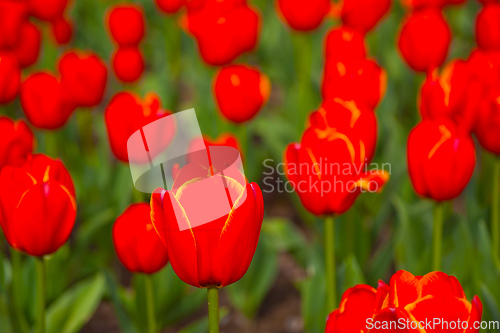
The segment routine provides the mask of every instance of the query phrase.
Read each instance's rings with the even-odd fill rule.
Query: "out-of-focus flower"
[[[402,5],[409,9],[414,10],[418,10],[431,7],[439,9],[447,5],[459,5],[465,2],[465,0],[401,0]]]
[[[251,50],[256,46],[260,31],[261,17],[257,10],[247,5],[245,1],[237,0],[225,0],[219,1],[211,0],[207,0],[201,3],[200,1],[188,4],[188,13],[186,18],[187,28],[192,35],[196,38],[200,53],[204,61],[211,65],[220,66],[228,64],[243,53]]]
[[[120,46],[137,46],[143,38],[145,33],[145,19],[143,10],[141,6],[133,4],[123,4],[114,6],[110,9],[107,23],[112,39]]]
[[[75,108],[74,102],[62,85],[59,79],[50,73],[42,72],[30,75],[22,84],[20,94],[20,100],[25,114],[30,123],[39,128],[52,130],[62,127],[68,120]]]
[[[102,100],[105,91],[107,79],[107,70],[105,64],[97,55],[92,52],[85,52],[77,50],[75,51],[69,51],[63,54],[59,61],[58,66],[61,77],[61,82],[71,99],[79,106],[90,107],[98,105]]]
[[[328,102],[310,116],[310,125],[304,133],[301,143],[292,143],[286,148],[284,161],[286,174],[305,208],[315,215],[323,215],[340,214],[349,209],[359,194],[368,191],[373,192],[380,191],[389,178],[388,174],[382,170],[368,170],[367,167],[375,151],[377,136],[377,123],[373,111],[352,101],[345,101],[337,98],[333,101]]]
[[[398,45],[402,56],[410,67],[416,71],[426,72],[429,73],[437,67],[441,66],[444,62],[446,58],[451,40],[451,31],[440,10],[433,8],[428,8],[411,13],[404,22],[398,41]]]
[[[322,93],[324,101],[329,101],[338,98],[347,101],[354,100],[358,105],[362,103],[374,110],[385,94],[387,83],[387,76],[385,71],[377,65],[377,63],[369,59],[348,59],[338,60],[333,58],[326,62],[322,86]]]
[[[15,47],[19,40],[21,32],[21,28],[27,17],[27,7],[25,1],[7,0],[0,0],[0,48],[10,48]]]
[[[63,45],[68,44],[71,40],[73,33],[74,28],[73,27],[73,21],[70,19],[63,16],[51,22],[52,35],[53,35],[55,40],[59,45]]]
[[[19,91],[21,76],[20,70],[17,59],[12,53],[0,52],[0,104],[8,103],[14,99]]]
[[[0,173],[0,181],[2,185],[0,192],[0,223],[9,244],[16,249],[27,253],[33,256],[41,256],[53,253],[67,241],[73,228],[76,216],[75,190],[70,175],[60,160],[54,160],[44,155],[37,154],[29,156],[25,164],[19,167],[5,166]]]
[[[28,7],[29,9],[29,13],[39,19],[47,21],[52,21],[62,16],[65,9],[68,4],[68,0],[27,0]]]
[[[170,14],[176,13],[186,2],[186,0],[155,0],[155,2],[158,8],[165,13]]]
[[[144,70],[145,65],[143,56],[140,50],[136,47],[132,46],[133,47],[119,47],[115,52],[112,59],[112,63],[115,75],[121,82],[129,83],[137,81],[141,76]]]
[[[416,192],[420,195],[439,201],[450,200],[460,195],[468,183],[473,173],[476,161],[475,148],[472,137],[457,126],[455,122],[446,118],[442,118],[435,120],[424,120],[415,127],[410,133],[407,146],[407,156],[409,175]]]
[[[154,226],[167,248],[170,262],[177,275],[185,282],[196,287],[224,287],[241,279],[248,269],[257,246],[263,218],[263,200],[260,188],[254,183],[246,184],[244,177],[240,172],[237,178],[229,175],[237,176],[239,171],[231,172],[227,169],[220,173],[215,165],[201,165],[197,163],[190,163],[180,170],[175,179],[172,191],[156,190],[151,197],[152,221]],[[214,207],[227,206],[226,214],[202,224],[196,224],[200,218],[204,219]]]
[[[467,326],[467,333],[476,333],[480,331],[474,327],[481,320],[483,308],[480,300],[476,295],[471,302],[468,301],[460,283],[456,278],[441,272],[433,272],[423,276],[415,276],[408,272],[401,270],[392,276],[389,286],[380,280],[377,290],[365,285],[359,285],[346,291],[343,296],[340,308],[331,313],[327,321],[326,333],[352,333],[388,331],[393,332],[410,332],[419,327],[419,323],[431,322],[435,328],[433,332],[445,333],[452,330],[444,329],[443,321],[450,323],[466,323],[467,325],[460,324],[456,331],[465,331],[461,328]],[[435,324],[434,319],[439,319],[442,324]]]
[[[476,40],[479,47],[480,48],[487,51],[500,51],[500,4],[496,3],[491,3],[484,6],[477,17],[476,24]]]
[[[152,93],[147,94],[143,101],[139,96],[126,92],[120,92],[113,97],[110,102],[105,111],[105,118],[109,141],[112,150],[117,159],[124,162],[128,162],[127,145],[127,141],[131,135],[142,127],[154,121],[171,114],[171,111],[161,109],[161,102],[159,98],[156,94]],[[169,141],[174,130],[166,128],[165,133],[162,138]]]
[[[314,0],[310,1],[294,0],[276,0],[276,9],[278,13],[287,24],[293,29],[301,31],[310,31],[316,29],[322,22],[325,17],[329,12],[331,7],[331,4],[329,0]]]
[[[130,271],[134,273],[154,274],[165,266],[168,262],[167,249],[162,242],[151,222],[151,209],[149,204],[145,203],[131,205],[117,218],[113,227],[113,242],[118,257],[124,266]]]
[[[496,92],[492,91],[482,100],[477,109],[476,121],[474,131],[479,142],[485,149],[494,154],[500,155],[500,89],[497,87]]]
[[[231,65],[221,69],[216,75],[214,82],[214,94],[221,113],[228,119],[237,123],[241,123],[252,119],[259,111],[267,101],[270,95],[271,89],[271,84],[269,78],[256,69],[246,65]]]
[[[41,34],[39,30],[36,25],[28,21],[25,21],[22,26],[20,32],[20,37],[18,42],[14,48],[12,49],[18,61],[20,67],[27,67],[33,65],[37,60],[39,55],[41,42]]]
[[[348,59],[356,60],[364,59],[366,56],[366,48],[363,36],[362,34],[348,27],[343,26],[341,27],[332,28],[328,33],[325,42],[325,58],[327,62],[333,59],[341,60]]]
[[[32,153],[35,139],[32,132],[23,120],[19,120],[13,121],[12,119],[2,116],[0,119],[0,133],[2,133],[2,138],[0,141],[0,171],[5,165],[18,166],[24,163],[28,155]]]
[[[352,28],[364,34],[375,27],[375,26],[389,10],[391,6],[391,0],[344,0],[342,5],[341,16],[344,25]]]
[[[232,147],[236,149],[240,152],[240,155],[243,160],[242,151],[240,145],[235,135],[231,133],[224,133],[214,139],[206,135],[203,135],[203,138],[196,138],[191,141],[189,145],[188,150],[190,153],[206,149],[206,147],[215,146],[221,146]],[[196,162],[200,164],[203,164],[206,158],[205,156],[201,156],[201,158],[196,154],[189,154],[187,157],[189,163]],[[173,179],[179,170],[178,165],[173,168]]]

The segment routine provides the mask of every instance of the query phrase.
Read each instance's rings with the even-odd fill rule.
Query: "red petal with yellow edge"
[[[390,289],[388,284],[381,280],[379,280],[377,290],[376,310],[377,312],[388,305],[388,297]]]
[[[471,310],[470,317],[468,323],[469,323],[468,328],[465,333],[478,333],[480,329],[474,329],[474,323],[479,322],[481,321],[483,309],[483,306],[480,300],[477,296],[474,296],[474,297],[471,303]]]
[[[389,307],[394,308],[403,307],[410,303],[413,303],[420,295],[421,289],[421,285],[418,279],[412,274],[404,270],[400,270],[392,276],[389,286],[390,287],[389,302]]]
[[[373,325],[372,329],[370,325],[365,326],[368,328],[363,332],[378,333],[401,333],[414,332],[408,330],[404,327],[398,327],[398,320],[403,317],[398,310],[390,308],[386,308],[378,313],[370,324]]]
[[[464,294],[461,286],[459,282],[453,277],[441,272],[433,272],[426,275],[419,280],[422,285],[422,290],[421,297],[425,297],[428,295],[439,295],[443,296],[450,297],[464,298]],[[452,277],[455,281],[457,282],[452,281]],[[461,289],[461,294],[459,291]],[[458,286],[456,285],[458,282]]]

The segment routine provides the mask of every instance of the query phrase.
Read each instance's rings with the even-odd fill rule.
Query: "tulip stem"
[[[21,298],[23,285],[22,282],[23,275],[22,262],[22,255],[18,252],[15,249],[11,248],[10,253],[11,253],[12,273],[11,294],[12,300],[11,304],[12,310],[12,321],[14,332],[24,333],[29,332],[29,328],[25,317],[22,308]]]
[[[150,333],[155,333],[156,331],[155,313],[154,298],[153,285],[152,276],[147,274],[145,276],[145,286],[146,298],[147,326],[147,332]]]
[[[43,257],[35,257],[36,279],[36,328],[35,333],[45,333],[46,329],[45,318],[45,313],[46,275],[46,271],[45,262]]]
[[[497,156],[494,163],[493,181],[492,204],[492,213],[491,217],[492,229],[492,245],[493,257],[498,263],[500,260],[500,156]]]
[[[207,288],[208,292],[208,308],[209,328],[209,333],[219,333],[219,299],[218,288],[211,287]]]
[[[332,311],[336,308],[336,276],[335,253],[335,227],[334,218],[331,216],[325,218],[324,222],[325,230],[324,229],[325,237],[325,254],[326,286],[326,293],[327,301],[328,313]]]
[[[434,208],[433,235],[432,249],[433,257],[433,271],[441,271],[442,257],[442,240],[443,236],[444,214],[444,204],[437,202]]]

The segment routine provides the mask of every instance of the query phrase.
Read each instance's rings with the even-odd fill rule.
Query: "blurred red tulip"
[[[151,221],[151,209],[149,204],[145,203],[131,204],[117,219],[113,227],[113,242],[118,257],[124,266],[130,271],[134,273],[154,274],[165,266],[168,262],[167,249],[162,242],[155,229]]]
[[[498,3],[500,1],[498,0],[478,0],[481,4],[485,5],[494,3]]]
[[[310,31],[315,29],[320,25],[327,14],[329,13],[331,6],[330,0],[313,0],[309,1],[295,0],[276,0],[276,7],[277,11],[283,19],[293,29],[301,31]]]
[[[187,27],[190,33],[196,38],[200,53],[204,61],[211,65],[220,66],[228,64],[243,53],[252,50],[256,45],[260,31],[261,17],[257,10],[247,5],[245,1],[231,0],[213,1],[215,0],[206,0],[203,5],[194,4],[188,5],[187,23]]]
[[[32,132],[23,120],[18,120],[14,121],[8,117],[0,116],[0,133],[2,133],[2,138],[0,141],[0,171],[5,165],[15,166],[19,166],[24,163],[28,155],[32,153],[35,139]]]
[[[246,65],[231,65],[221,69],[216,75],[214,82],[214,93],[219,109],[224,116],[231,121],[238,123],[242,123],[251,119],[255,116],[267,101],[270,95],[271,89],[271,84],[269,79],[266,75],[261,73],[256,69]]]
[[[20,94],[21,104],[25,114],[30,123],[39,128],[53,130],[62,127],[67,121],[74,110],[75,106],[73,101],[62,85],[59,79],[49,73],[41,72],[30,75],[22,84]]]
[[[98,105],[102,100],[105,91],[107,80],[107,69],[103,61],[97,55],[92,52],[85,52],[78,50],[65,52],[59,60],[58,67],[61,77],[61,83],[68,94],[77,106],[88,107],[92,107]]]
[[[439,9],[447,5],[458,5],[462,4],[466,1],[464,0],[401,0],[402,5],[409,9],[414,10],[418,10],[431,7]]]
[[[363,34],[374,28],[377,24],[389,10],[391,6],[391,0],[344,0],[341,12],[341,18],[344,25],[358,31]]]
[[[480,144],[488,151],[499,156],[500,154],[500,89],[496,88],[496,94],[494,90],[482,100],[477,109],[477,114],[474,132]]]
[[[380,280],[377,290],[365,285],[359,285],[346,291],[343,295],[340,308],[331,313],[327,321],[326,333],[346,333],[379,332],[387,331],[392,332],[410,332],[415,330],[419,323],[431,322],[432,331],[439,333],[454,331],[445,327],[452,327],[450,323],[454,323],[457,331],[471,333],[479,333],[479,328],[474,328],[481,320],[483,309],[480,299],[476,296],[469,303],[459,281],[454,277],[441,272],[433,272],[426,275],[417,277],[406,271],[401,270],[392,276],[389,286]],[[442,323],[437,323],[434,319],[439,319]],[[467,330],[461,329],[467,325]],[[387,329],[382,328],[385,323]],[[448,325],[442,322],[446,321]]]
[[[145,21],[143,9],[141,6],[133,4],[122,4],[114,6],[110,9],[107,22],[110,34],[114,41],[120,46],[137,46],[143,38],[145,33]]]
[[[127,83],[135,82],[140,78],[144,70],[145,65],[143,56],[140,50],[136,47],[119,47],[115,52],[113,56],[112,62],[114,71],[117,78],[121,81]]]
[[[4,104],[12,101],[17,95],[19,90],[21,77],[20,69],[18,63],[17,58],[13,54],[5,52],[0,52],[0,104]]]
[[[63,15],[64,10],[68,4],[68,0],[26,0],[28,5],[30,14],[34,16],[39,19],[47,21],[52,21]]]
[[[13,53],[14,53],[18,60],[19,66],[24,68],[33,65],[37,60],[39,55],[41,42],[41,34],[39,30],[36,25],[28,21],[25,21],[21,28],[19,41],[13,49]]]
[[[165,13],[170,14],[176,13],[186,2],[186,0],[155,0],[155,2],[158,8]]]
[[[127,145],[127,141],[131,135],[142,127],[156,120],[171,114],[170,111],[162,109],[160,99],[156,94],[152,93],[147,94],[143,101],[140,97],[132,93],[124,92],[120,92],[113,97],[109,103],[105,111],[105,118],[109,141],[112,150],[117,159],[123,162],[128,162]],[[165,134],[164,138],[169,138]]]
[[[57,44],[62,45],[68,44],[71,40],[73,33],[74,28],[73,27],[73,22],[68,18],[63,16],[51,22],[52,34]]]
[[[7,0],[0,0],[0,48],[12,48],[19,42],[22,26],[27,18],[27,7],[25,1]]]
[[[443,64],[447,55],[451,39],[451,31],[440,10],[431,8],[427,8],[420,11],[413,12],[408,16],[403,24],[398,43],[401,54],[409,66],[416,71],[426,72],[428,73]]]
[[[191,141],[187,150],[192,153],[193,152],[199,151],[211,146],[221,146],[232,147],[238,150],[242,159],[243,159],[243,153],[236,137],[231,133],[225,133],[214,139],[206,135],[203,135],[203,138],[196,138]],[[189,163],[196,162],[200,164],[203,164],[206,158],[205,156],[198,158],[198,154],[189,154],[187,157],[187,162]],[[179,170],[179,164],[173,168],[173,178],[174,180]]]
[[[476,20],[476,40],[479,48],[488,51],[500,51],[500,4],[496,3],[492,3],[487,5],[483,7],[478,16]]]
[[[471,136],[460,129],[453,121],[446,118],[442,118],[435,120],[424,120],[415,127],[410,133],[407,146],[407,158],[409,175],[416,192],[420,195],[439,201],[450,200],[460,195],[470,180],[474,170],[476,159],[474,142]]]
[[[73,228],[76,216],[76,204],[74,187],[70,175],[60,160],[54,160],[44,155],[38,154],[29,156],[25,164],[20,167],[5,166],[0,173],[0,181],[3,185],[0,189],[0,223],[9,244],[16,249],[27,253],[33,256],[41,256],[53,253],[67,241]]]
[[[366,48],[364,38],[362,34],[348,27],[342,26],[340,27],[332,28],[328,33],[325,40],[325,59],[327,62],[331,59],[343,60],[345,59],[360,60],[366,58]]]
[[[322,95],[324,100],[327,101],[337,98],[347,101],[355,101],[358,105],[362,103],[371,109],[375,109],[378,104],[385,94],[387,83],[387,76],[385,71],[377,65],[377,63],[369,59],[348,59],[338,60],[333,58],[326,62],[322,86]]]
[[[260,188],[254,183],[246,184],[244,177],[239,171],[233,172],[227,169],[212,176],[207,175],[207,166],[195,163],[191,163],[182,168],[175,179],[172,191],[155,191],[151,196],[152,221],[168,251],[169,260],[175,272],[184,282],[196,287],[224,287],[241,279],[250,265],[258,243],[263,217],[263,200]],[[214,206],[227,205],[226,214],[205,222],[205,218],[213,213]],[[210,165],[209,169],[217,171],[217,167]],[[233,173],[238,179],[228,175]],[[205,223],[198,223],[201,218]]]
[[[286,148],[284,160],[286,174],[305,208],[315,215],[341,214],[350,208],[359,194],[368,191],[373,192],[380,191],[388,180],[389,174],[383,171],[367,169],[375,150],[377,137],[377,122],[373,111],[363,106],[358,106],[352,101],[344,101],[337,98],[333,101],[327,102],[317,111],[312,113],[310,117],[310,125],[304,133],[301,143],[292,143]]]

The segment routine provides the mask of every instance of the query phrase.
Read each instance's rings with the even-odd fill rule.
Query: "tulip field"
[[[0,0],[0,333],[251,333],[500,332],[500,0]]]

